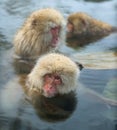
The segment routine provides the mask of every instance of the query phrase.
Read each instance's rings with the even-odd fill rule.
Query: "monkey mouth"
[[[54,48],[57,47],[59,40],[59,39],[60,38],[56,37],[52,39],[51,46],[52,47]]]

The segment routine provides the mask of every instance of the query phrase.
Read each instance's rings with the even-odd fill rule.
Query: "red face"
[[[73,24],[69,22],[67,24],[67,31],[69,32],[73,32]]]
[[[62,81],[59,75],[53,74],[46,74],[44,77],[44,82],[43,91],[45,96],[48,97],[52,97],[56,95],[57,93],[58,95],[58,88],[57,87],[62,84]]]
[[[59,40],[60,26],[57,26],[52,28],[51,27],[51,31],[50,29],[52,36],[52,40],[51,43],[52,41],[51,45],[52,47],[56,47]]]
[[[74,27],[72,23],[68,22],[67,25],[67,38],[71,38],[74,32]]]

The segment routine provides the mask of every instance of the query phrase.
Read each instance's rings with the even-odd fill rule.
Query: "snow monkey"
[[[64,29],[65,25],[65,21],[62,15],[56,10],[51,8],[47,8],[45,9],[41,9],[34,12],[30,15],[24,23],[24,24],[21,28],[17,33],[14,39],[14,50],[17,58],[25,60],[36,60],[40,55],[57,50],[58,47],[59,49],[60,44],[64,42],[65,36],[65,31]]]
[[[76,63],[71,60],[71,59],[67,57],[62,54],[54,53],[50,53],[52,54],[46,54],[39,58],[36,64],[29,75],[27,76],[25,88],[28,94],[30,95],[34,95],[34,93],[39,93],[44,96],[49,98],[54,97],[57,95],[67,94],[68,93],[75,90],[77,87],[78,80],[77,80],[79,76],[80,72],[80,70],[76,64]]]
[[[67,31],[68,29],[67,36],[66,35],[67,39],[68,46],[72,46],[76,47],[77,45],[77,47],[81,46],[86,45],[89,43],[94,42],[100,39],[109,35],[114,32],[117,32],[117,27],[112,26],[104,22],[100,21],[96,19],[95,19],[87,14],[82,12],[76,12],[78,13],[74,13],[70,15],[69,14],[67,21],[68,21],[67,26]]]

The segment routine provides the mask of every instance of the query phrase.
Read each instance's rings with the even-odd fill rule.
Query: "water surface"
[[[13,54],[12,45],[13,37],[24,21],[27,16],[33,11],[42,8],[48,7],[52,7],[59,10],[63,14],[66,19],[70,13],[77,12],[86,12],[95,18],[99,19],[112,25],[116,27],[117,15],[117,0],[68,0],[67,2],[64,0],[54,1],[56,0],[39,0],[41,1],[33,0],[26,0],[22,1],[10,0],[0,0],[0,15],[1,17],[0,24],[0,86],[0,130],[117,130],[117,106],[113,101],[117,100],[116,94],[117,92],[116,86],[117,88],[117,68],[116,64],[117,60],[117,34],[113,34],[94,43],[92,43],[84,47],[77,49],[63,47],[62,51],[67,53],[71,55],[71,57],[83,64],[85,68],[81,72],[80,78],[78,82],[78,89],[75,95],[66,95],[66,97],[62,97],[64,100],[64,105],[60,103],[61,99],[55,99],[51,101],[46,100],[42,98],[39,100],[45,102],[55,110],[59,113],[52,113],[50,108],[46,108],[44,104],[40,104],[37,99],[32,105],[28,100],[19,82],[19,76],[15,74],[15,71],[12,64],[12,52]],[[51,103],[57,100],[59,104],[53,103],[56,105],[51,106]],[[64,109],[59,109],[55,106],[61,105]],[[53,115],[44,115],[44,112],[48,114],[48,110]],[[105,98],[108,99],[110,100],[105,100]],[[60,113],[60,117],[58,116]]]

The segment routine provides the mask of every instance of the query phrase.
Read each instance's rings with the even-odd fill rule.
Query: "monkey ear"
[[[76,64],[81,71],[84,67],[81,63],[75,61]]]
[[[82,18],[80,18],[80,20],[83,26],[86,27],[88,26],[88,23],[86,19]]]
[[[37,25],[37,20],[35,19],[32,20],[32,25],[35,26]]]

